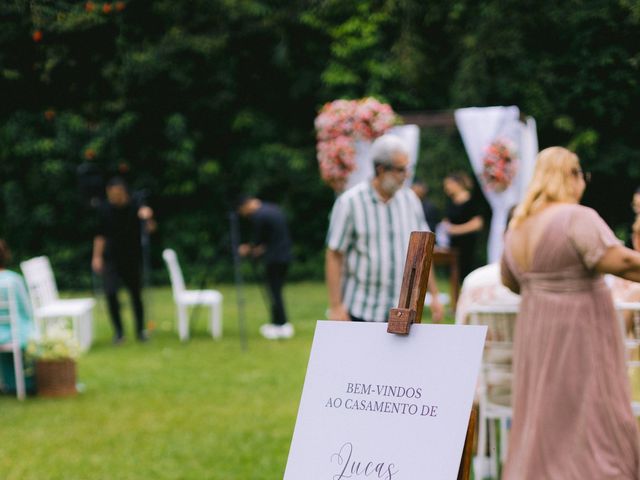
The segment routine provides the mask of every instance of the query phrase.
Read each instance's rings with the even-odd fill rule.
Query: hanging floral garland
[[[483,159],[483,168],[481,176],[483,182],[488,190],[498,193],[505,191],[511,184],[517,172],[517,156],[515,148],[512,142],[506,139],[499,139],[492,142],[485,150],[485,155]]]
[[[337,184],[344,183],[349,175],[355,168],[355,140],[372,140],[383,134],[396,123],[397,118],[391,107],[373,98],[369,97],[358,100],[336,100],[323,106],[315,120],[315,126],[317,134],[317,155],[321,177],[326,183],[335,188]]]

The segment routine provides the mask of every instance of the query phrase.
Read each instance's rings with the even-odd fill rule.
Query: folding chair
[[[10,324],[11,339],[9,342],[0,344],[0,352],[12,352],[16,385],[16,394],[18,399],[23,400],[26,394],[23,360],[22,358],[20,328],[17,310],[15,291],[10,284],[0,283],[0,324]]]
[[[635,417],[640,418],[640,302],[634,302],[616,301],[615,306],[619,316],[620,324],[625,344],[626,350],[627,369],[632,393],[631,405]],[[631,312],[633,321],[631,326],[632,336],[628,335],[623,315],[624,312]]]
[[[46,323],[52,321],[59,321],[66,318],[71,319],[72,327],[81,349],[85,351],[90,348],[93,338],[93,321],[92,312],[96,301],[92,298],[60,299],[54,275],[49,260],[46,256],[39,256],[21,263],[21,267],[27,286],[33,307],[36,328],[39,335],[46,330]]]
[[[487,474],[496,479],[501,466],[506,458],[508,441],[508,436],[512,414],[511,397],[513,340],[515,321],[518,310],[518,304],[508,304],[504,305],[471,305],[468,311],[469,324],[489,326],[479,379],[479,420],[477,456],[474,462],[474,478],[479,479],[485,478]],[[500,430],[499,458],[496,422]],[[487,466],[487,453],[490,458]]]
[[[171,249],[165,249],[163,252],[163,258],[167,265],[169,271],[174,299],[177,308],[178,318],[178,330],[180,341],[186,341],[189,337],[189,324],[188,307],[199,305],[211,307],[210,330],[213,338],[217,339],[222,336],[222,314],[221,316],[223,296],[218,290],[186,290],[181,268],[175,251]]]

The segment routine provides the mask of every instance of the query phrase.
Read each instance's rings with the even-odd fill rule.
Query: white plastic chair
[[[221,316],[223,296],[218,290],[186,290],[181,268],[175,251],[171,249],[165,249],[163,252],[163,258],[168,266],[171,281],[173,294],[177,309],[178,317],[178,330],[180,341],[186,341],[189,337],[189,323],[188,308],[198,305],[206,306],[211,308],[210,327],[210,331],[214,339],[219,339],[222,335],[222,314]]]
[[[631,386],[632,395],[632,399],[631,403],[634,416],[640,418],[640,302],[634,302],[616,301],[615,306],[619,316],[620,324],[625,344],[628,375]],[[622,314],[624,312],[633,312],[633,327],[632,325],[633,334],[631,338],[627,335],[626,328]]]
[[[438,295],[438,299],[441,305],[446,306],[450,305],[450,295],[447,293],[443,292],[439,292]],[[427,292],[425,296],[425,300],[424,305],[427,306],[431,306],[432,298],[432,297],[431,293]]]
[[[518,310],[518,304],[506,304],[504,305],[471,305],[467,312],[470,325],[488,325],[488,331],[479,379],[479,401],[478,444],[477,455],[474,461],[474,478],[480,479],[490,476],[496,479],[501,464],[506,460],[508,436],[512,415],[511,394],[514,323]],[[500,457],[497,456],[498,448],[497,441],[496,422],[500,429]],[[487,465],[487,453],[489,454],[489,462]],[[489,452],[487,452],[487,443],[489,444]]]
[[[26,282],[33,308],[37,335],[41,335],[45,331],[48,322],[71,319],[72,327],[81,349],[85,351],[89,349],[93,340],[93,309],[96,301],[92,298],[60,299],[54,275],[49,260],[46,256],[39,256],[21,263],[21,268]]]
[[[15,293],[12,286],[8,284],[0,284],[0,324],[10,324],[11,339],[9,342],[0,344],[0,351],[5,352],[11,352],[13,357],[14,369],[16,385],[16,394],[18,399],[23,400],[26,394],[26,390],[24,374],[24,369],[20,341],[20,329],[17,311],[16,298]]]

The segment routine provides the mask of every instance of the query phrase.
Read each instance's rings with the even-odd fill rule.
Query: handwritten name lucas
[[[354,478],[376,478],[384,480],[392,480],[399,471],[393,463],[370,460],[357,459],[354,454],[354,447],[349,441],[341,447],[337,453],[332,454],[331,459],[331,464],[335,463],[338,468],[337,473],[333,476],[333,480],[338,480]]]

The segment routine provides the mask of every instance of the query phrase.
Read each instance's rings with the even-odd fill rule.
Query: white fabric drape
[[[372,178],[374,173],[372,163],[369,157],[369,150],[372,142],[359,140],[355,142],[356,152],[356,166],[354,170],[350,175],[347,181],[346,190],[360,182]],[[391,128],[388,133],[395,135],[403,139],[409,151],[409,163],[410,173],[407,179],[407,185],[411,184],[417,161],[419,145],[420,133],[419,127],[415,125],[402,125]]]
[[[509,209],[521,200],[531,178],[538,149],[535,119],[529,117],[525,124],[519,121],[520,112],[517,106],[504,107],[464,108],[455,111],[455,119],[474,172],[492,209],[492,219],[490,228],[487,254],[489,263],[498,261],[502,253],[503,245],[503,236]],[[480,179],[483,168],[484,152],[491,142],[501,138],[509,139],[516,147],[518,159],[517,173],[511,185],[504,191],[499,193],[487,189]]]

